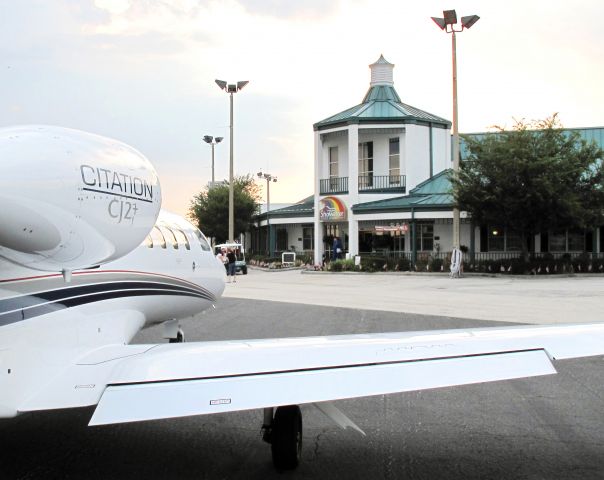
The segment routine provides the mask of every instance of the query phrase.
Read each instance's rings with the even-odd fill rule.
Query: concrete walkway
[[[224,297],[274,301],[361,309],[391,311],[474,319],[540,324],[604,322],[604,276],[550,277],[467,277],[460,279],[450,279],[446,276],[358,274],[303,274],[299,271],[267,272],[250,269],[248,276],[238,275],[236,283],[226,285]]]

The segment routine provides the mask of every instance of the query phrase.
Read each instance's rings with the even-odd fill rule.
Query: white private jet
[[[542,375],[555,373],[553,360],[604,354],[604,324],[533,326],[299,338],[184,343],[179,321],[211,307],[224,290],[224,268],[215,258],[204,235],[186,220],[160,210],[161,194],[156,172],[144,156],[120,142],[74,130],[39,125],[0,129],[0,401],[0,417],[13,417],[23,412],[97,405],[89,425],[129,422],[264,408],[263,438],[270,443],[275,466],[282,470],[298,466],[303,435],[299,404],[314,404],[341,427],[359,428],[330,402],[334,400]],[[163,321],[165,325],[166,344],[128,345],[138,330]]]

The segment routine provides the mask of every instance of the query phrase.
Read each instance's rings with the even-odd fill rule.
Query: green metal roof
[[[409,192],[409,195],[423,195],[447,193],[451,192],[451,184],[449,176],[452,170],[448,169],[442,171],[430,178],[419,184]]]
[[[307,197],[292,205],[278,209],[270,210],[270,217],[306,217],[314,215],[314,196],[312,195]],[[267,215],[265,211],[264,213],[257,215],[256,218],[261,219],[265,219]]]
[[[451,191],[451,184],[449,178],[450,170],[446,170],[421,183],[411,190],[409,195],[376,201],[357,204],[352,206],[352,209],[355,214],[364,213],[373,213],[390,211],[395,210],[399,211],[420,210],[449,210],[453,207],[454,201]]]
[[[390,123],[411,123],[424,122],[438,124],[444,127],[450,127],[452,123],[447,120],[409,105],[402,103],[394,87],[390,85],[373,85],[367,92],[362,103],[314,124],[313,129],[320,130],[339,124],[369,123],[379,121]]]

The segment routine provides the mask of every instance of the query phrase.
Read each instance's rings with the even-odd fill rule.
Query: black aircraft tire
[[[302,417],[300,408],[296,405],[277,407],[273,422],[271,436],[271,448],[273,463],[278,470],[291,470],[296,468],[300,461],[302,449]]]

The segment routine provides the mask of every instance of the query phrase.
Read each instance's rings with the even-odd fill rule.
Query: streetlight
[[[455,10],[447,10],[443,11],[443,18],[435,17],[431,17],[434,22],[444,31],[452,34],[452,67],[453,89],[453,167],[454,175],[457,175],[459,170],[459,152],[460,148],[459,141],[458,118],[457,85],[456,37],[456,33],[461,33],[464,29],[468,29],[476,23],[480,17],[476,15],[465,16],[461,18],[461,28],[456,30],[455,26],[457,23],[457,15]],[[459,248],[460,244],[460,213],[459,208],[455,206],[453,212],[453,243],[454,248]]]
[[[216,144],[220,143],[223,139],[223,137],[213,137],[208,135],[204,135],[203,139],[206,143],[210,144],[212,149],[212,187],[214,187],[215,182],[214,167],[215,163],[214,162],[214,148]]]
[[[277,182],[277,177],[271,174],[260,171],[256,175],[261,179],[265,179],[267,183],[267,211],[266,209],[267,217],[267,251],[269,256],[273,255],[272,254],[271,250],[270,237],[270,221],[269,217],[270,203],[270,181]]]
[[[234,240],[234,200],[233,169],[233,94],[236,93],[248,84],[248,81],[239,81],[235,84],[229,84],[225,81],[221,80],[215,80],[215,82],[219,87],[230,95],[230,153],[229,176],[229,239],[232,243]]]

